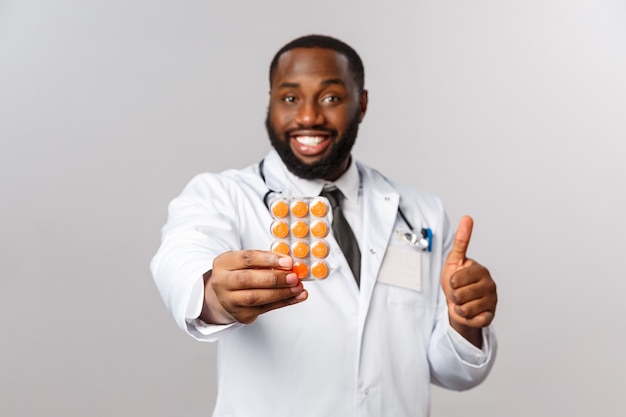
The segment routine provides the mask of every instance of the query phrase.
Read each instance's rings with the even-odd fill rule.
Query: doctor
[[[389,180],[376,171],[354,160],[350,153],[368,105],[362,61],[351,47],[331,37],[312,35],[296,39],[277,51],[270,68],[270,94],[266,128],[274,149],[259,163],[244,169],[196,176],[170,205],[168,221],[162,232],[162,243],[150,266],[163,300],[180,326],[198,340],[219,341],[218,396],[213,416],[428,416],[430,383],[457,390],[468,389],[484,381],[495,359],[496,340],[490,326],[495,314],[497,299],[496,286],[487,269],[466,256],[473,225],[471,217],[463,217],[454,234],[439,198]],[[271,192],[288,196],[315,196],[328,189],[338,188],[343,196],[341,205],[360,250],[360,272],[354,273],[332,234],[327,238],[333,250],[327,259],[332,273],[326,280],[301,282],[292,270],[293,259],[267,251],[272,241],[269,231],[271,218],[264,200]],[[422,229],[432,231],[429,250],[411,244],[401,237]]]

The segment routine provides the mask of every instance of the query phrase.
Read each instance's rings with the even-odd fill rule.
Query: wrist
[[[449,317],[449,322],[451,327],[459,334],[479,349],[482,348],[483,340],[482,328],[478,328],[469,326],[463,323],[460,323]]]
[[[199,319],[208,324],[224,325],[233,323],[236,321],[223,307],[219,301],[215,292],[209,282],[212,271],[212,269],[203,274],[204,282],[204,297],[203,304]]]

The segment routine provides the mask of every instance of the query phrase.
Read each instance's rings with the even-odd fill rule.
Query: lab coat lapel
[[[363,216],[364,222],[362,252],[360,297],[359,302],[359,332],[362,334],[378,274],[389,242],[392,236],[397,216],[400,196],[390,183],[379,173],[367,167],[359,166],[363,183]]]

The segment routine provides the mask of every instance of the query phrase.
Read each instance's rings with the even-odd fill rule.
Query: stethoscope
[[[422,228],[420,234],[416,233],[414,228],[405,215],[398,204],[398,214],[410,231],[398,231],[398,235],[404,242],[413,247],[430,252],[432,251],[432,243],[433,237],[431,228]],[[263,181],[268,190],[263,197],[263,202],[269,211],[269,197],[273,194],[282,194],[282,192],[271,189],[268,185],[264,173],[264,159],[259,162],[259,175]]]

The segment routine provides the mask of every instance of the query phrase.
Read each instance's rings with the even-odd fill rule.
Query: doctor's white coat
[[[305,302],[266,313],[249,325],[209,326],[196,320],[202,301],[202,275],[212,268],[213,259],[223,252],[244,249],[268,249],[273,241],[268,228],[272,219],[262,199],[268,188],[293,196],[319,195],[324,181],[293,181],[275,151],[265,158],[264,168],[267,184],[260,178],[258,165],[216,174],[202,174],[194,178],[180,195],[170,203],[168,222],[163,228],[162,243],[151,264],[155,281],[166,305],[179,325],[196,339],[218,342],[218,396],[214,416],[307,416],[420,417],[429,415],[430,383],[458,390],[468,389],[480,383],[487,375],[495,357],[495,338],[489,328],[484,329],[483,350],[477,349],[455,332],[448,324],[447,308],[439,282],[442,262],[451,245],[452,233],[440,199],[423,192],[389,181],[373,169],[357,163],[362,185],[361,193],[363,228],[360,241],[362,257],[360,290],[356,285],[347,262],[339,249],[331,251],[328,260],[332,273],[326,280],[304,282],[310,296]],[[433,231],[432,253],[409,246],[399,238],[396,231],[408,228],[398,214],[399,206],[417,231],[426,226]],[[330,235],[327,240],[332,248],[339,248]]]

